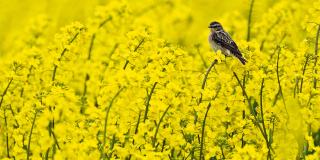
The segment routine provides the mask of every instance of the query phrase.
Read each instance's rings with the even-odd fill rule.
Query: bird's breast
[[[208,38],[209,43],[213,50],[216,51],[220,49],[220,46],[214,41],[212,36],[214,35],[212,34],[210,34]]]

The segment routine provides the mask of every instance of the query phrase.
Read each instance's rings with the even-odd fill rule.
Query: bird
[[[242,64],[245,65],[247,61],[242,55],[237,45],[232,39],[228,33],[224,30],[222,26],[219,22],[214,21],[210,23],[209,27],[211,32],[208,39],[211,46],[216,53],[219,49],[226,57],[229,56],[233,56],[239,59]]]

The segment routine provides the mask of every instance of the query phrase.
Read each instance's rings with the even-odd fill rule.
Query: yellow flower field
[[[148,160],[165,159],[177,160],[196,159],[271,160],[320,159],[320,52],[320,0],[197,0],[111,0],[58,0],[50,1],[30,0],[20,1],[16,0],[8,1],[2,0],[0,4],[0,99],[0,159],[127,159],[144,159]],[[236,58],[226,57],[219,51],[214,53],[208,42],[209,24],[213,21],[219,21],[236,42],[248,63],[244,66]]]

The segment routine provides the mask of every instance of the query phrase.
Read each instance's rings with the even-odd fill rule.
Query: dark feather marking
[[[242,56],[241,52],[239,50],[237,45],[236,44],[227,33],[222,30],[220,31],[215,31],[217,32],[213,33],[212,40],[216,42],[218,44],[224,48],[228,49],[235,57],[237,57],[244,65],[246,61]]]
[[[231,38],[228,34],[223,31],[218,31],[213,34],[213,39],[216,43],[220,45],[224,48],[228,49],[233,54],[237,57],[240,56],[242,56],[241,52],[239,50],[237,45],[236,44]]]

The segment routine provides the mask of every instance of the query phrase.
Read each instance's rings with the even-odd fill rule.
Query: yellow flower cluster
[[[98,6],[88,19],[83,18],[79,22],[75,21],[57,31],[53,28],[58,24],[50,15],[34,16],[15,40],[8,40],[6,45],[0,45],[0,74],[0,159],[7,159],[212,159],[258,159],[302,159],[315,160],[320,159],[320,60],[318,60],[320,53],[320,1],[296,0],[298,1],[248,0],[240,3],[234,0],[222,1],[157,0],[153,1],[118,1],[114,0]],[[209,31],[207,26],[214,18],[220,22],[237,43],[248,63],[244,66],[235,58],[224,57],[220,51],[214,53],[210,48],[207,41]],[[0,37],[6,33],[0,32]]]

